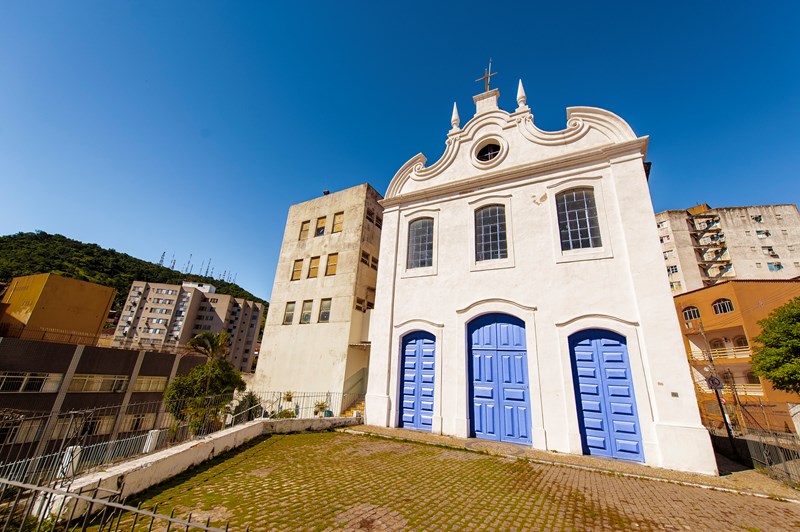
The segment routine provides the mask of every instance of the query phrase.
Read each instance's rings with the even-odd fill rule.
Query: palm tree
[[[210,333],[212,332],[203,332],[190,339],[187,343],[192,351],[206,358],[206,367],[215,359],[223,359],[227,353],[230,335],[226,332]],[[210,385],[211,374],[210,368],[207,367],[206,387],[205,392],[207,396]]]

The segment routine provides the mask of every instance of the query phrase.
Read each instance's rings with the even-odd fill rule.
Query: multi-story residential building
[[[668,210],[656,214],[658,231],[672,292],[678,294],[732,279],[788,279],[800,275],[800,217],[796,205],[790,204],[720,208],[711,208],[705,203],[686,210]]]
[[[501,110],[496,89],[474,96],[475,114],[463,127],[455,108],[442,157],[429,165],[421,153],[399,168],[386,191],[376,302],[370,325],[371,355],[365,413],[367,424],[521,444],[538,449],[632,460],[661,467],[715,474],[716,466],[708,431],[702,426],[659,246],[644,164],[649,138],[638,136],[620,116],[592,107],[568,107],[566,126],[562,131],[543,131],[536,126],[520,81],[515,111]]]
[[[217,293],[214,285],[186,282],[181,285],[175,285],[135,281],[132,286],[120,316],[112,343],[114,347],[152,349],[174,349],[184,347],[190,339],[202,332],[216,333],[225,331],[231,335],[227,357],[239,371],[249,372],[253,366],[254,351],[263,312],[263,304]]]
[[[261,390],[276,391],[348,393],[351,397],[360,394],[365,384],[370,352],[367,334],[370,311],[374,305],[375,291],[382,220],[381,196],[367,183],[292,206],[289,211],[270,302],[273,311],[268,314],[253,387]]]
[[[115,289],[93,283],[69,278],[50,273],[45,273],[14,278],[7,287],[2,299],[2,306],[5,310],[0,317],[0,336],[9,336],[29,339],[93,345],[99,337],[109,313],[116,291]]]
[[[723,422],[718,402],[706,382],[707,376],[716,375],[724,382],[724,395],[730,419],[747,427],[783,431],[798,431],[792,415],[800,422],[800,414],[797,407],[800,403],[800,396],[774,389],[769,381],[754,375],[751,370],[751,341],[762,331],[757,322],[768,316],[773,310],[800,295],[800,280],[730,280],[675,296],[674,301],[694,379],[702,416],[706,425],[721,427]]]

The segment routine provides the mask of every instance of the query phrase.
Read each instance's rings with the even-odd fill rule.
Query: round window
[[[478,152],[476,156],[479,161],[486,162],[490,161],[495,158],[499,154],[501,149],[499,145],[494,143],[489,143],[481,148]]]

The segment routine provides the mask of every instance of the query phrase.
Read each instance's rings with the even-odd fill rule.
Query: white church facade
[[[398,170],[386,193],[375,304],[370,323],[371,354],[366,402],[366,424],[407,428],[449,435],[517,443],[541,449],[626,459],[666,468],[716,474],[716,464],[707,431],[701,424],[663,262],[644,165],[648,139],[636,135],[625,121],[605,109],[568,107],[566,130],[548,133],[536,127],[520,81],[515,112],[498,109],[499,91],[493,89],[475,97],[476,113],[462,128],[455,106],[443,156],[429,167],[420,153]]]

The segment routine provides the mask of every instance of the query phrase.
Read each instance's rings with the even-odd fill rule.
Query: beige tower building
[[[267,317],[253,389],[268,391],[319,392],[346,393],[351,398],[364,392],[370,347],[367,337],[370,316],[374,301],[382,220],[381,196],[367,183],[295,205],[290,208],[270,301],[271,311]]]
[[[189,340],[201,332],[217,333],[224,331],[230,333],[230,345],[227,357],[239,371],[250,372],[254,361],[254,351],[263,310],[263,304],[216,293],[215,287],[209,284],[185,282],[181,285],[174,285],[136,281],[132,285],[113,338],[113,347],[150,349],[155,350],[173,350],[183,348]]]
[[[705,203],[686,210],[668,210],[656,214],[658,231],[672,292],[675,295],[713,285],[719,282],[734,279],[764,279],[777,280],[794,278],[800,274],[800,217],[796,205],[790,204],[719,208],[711,208]]]

